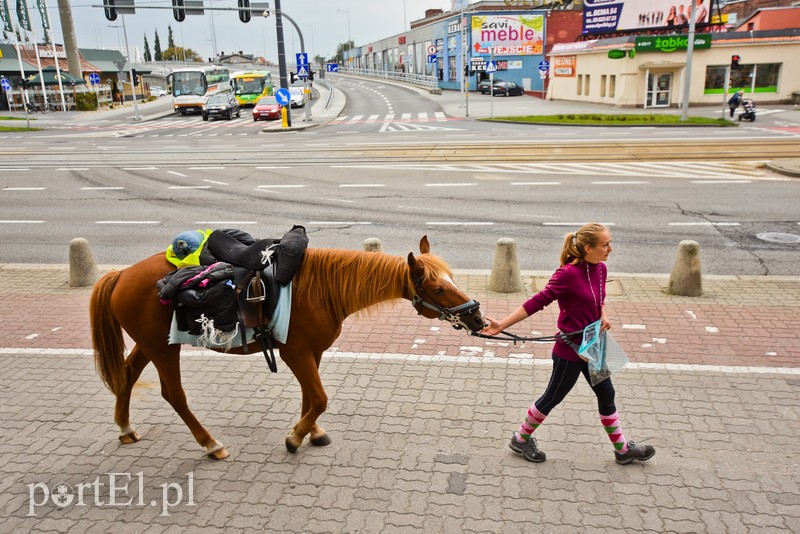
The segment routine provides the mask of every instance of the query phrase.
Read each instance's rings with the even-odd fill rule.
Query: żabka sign
[[[496,56],[509,55],[535,55],[542,54],[544,18],[542,15],[487,15],[487,16],[472,16],[472,38],[474,53],[487,55],[492,53]]]
[[[657,51],[667,53],[673,52],[679,50],[686,50],[688,47],[688,37],[681,35],[673,35],[669,36],[641,36],[636,38],[635,50],[640,52],[647,51]],[[706,49],[711,47],[711,34],[697,34],[694,40],[694,49]]]

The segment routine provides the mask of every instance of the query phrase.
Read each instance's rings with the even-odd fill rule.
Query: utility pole
[[[688,108],[689,104],[692,64],[696,22],[697,6],[693,1],[690,16],[690,21],[687,48],[687,58],[685,70],[683,98],[682,103],[681,122],[688,121]]]
[[[71,75],[77,78],[82,78],[82,73],[80,60],[71,9],[69,0],[58,0],[58,8],[64,42],[64,49],[67,55],[68,71]]]
[[[140,121],[141,119],[139,112],[138,104],[136,96],[135,87],[135,82],[133,73],[132,62],[128,41],[125,20],[125,15],[120,15],[122,19],[123,32],[126,46],[128,63],[132,97],[134,102],[135,114],[134,121]]]
[[[275,6],[276,26],[279,66],[279,78],[281,88],[288,89],[289,87],[285,54],[285,45],[284,40],[282,16],[280,0],[275,0]],[[288,125],[291,126],[291,102],[286,108],[288,120]]]

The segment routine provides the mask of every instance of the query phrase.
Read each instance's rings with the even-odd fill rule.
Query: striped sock
[[[525,418],[520,427],[519,431],[514,434],[516,439],[520,442],[529,440],[532,434],[545,419],[548,415],[541,413],[536,407],[534,403],[529,409]]]
[[[612,415],[604,415],[600,414],[600,420],[612,443],[616,452],[623,453],[627,452],[628,448],[626,440],[622,430],[618,412],[615,411]]]

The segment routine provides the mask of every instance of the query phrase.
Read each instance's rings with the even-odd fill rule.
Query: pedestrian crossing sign
[[[298,66],[297,71],[297,77],[302,78],[308,78],[309,74],[308,73],[308,68],[305,66]]]

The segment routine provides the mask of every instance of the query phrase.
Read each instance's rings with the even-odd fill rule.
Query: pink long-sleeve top
[[[607,270],[604,263],[593,264],[582,261],[575,265],[567,264],[557,269],[545,287],[522,304],[527,314],[532,315],[557,300],[560,310],[557,325],[561,332],[568,333],[581,330],[600,318],[605,297],[605,286],[607,278]],[[581,359],[577,354],[566,342],[559,340],[554,345],[553,354],[566,360],[577,361]],[[582,336],[574,336],[573,341],[580,346]]]

